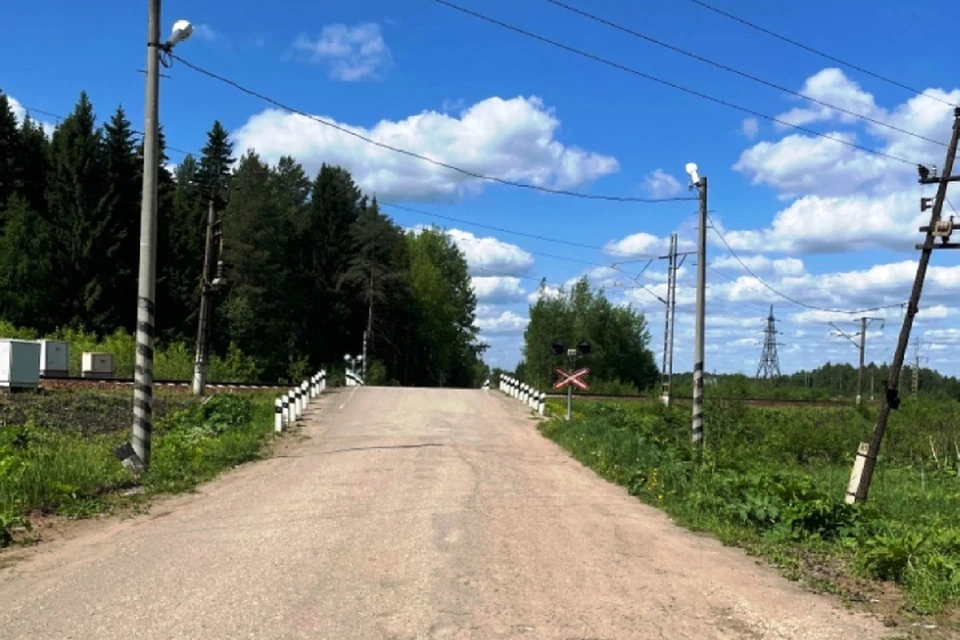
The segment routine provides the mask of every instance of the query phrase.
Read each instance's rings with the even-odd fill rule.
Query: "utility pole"
[[[195,366],[193,384],[193,394],[200,396],[204,395],[209,357],[213,295],[226,284],[222,274],[223,262],[219,259],[222,254],[222,232],[219,227],[214,198],[212,194],[209,200],[203,268],[201,276],[201,298],[196,347]],[[215,273],[211,273],[216,252],[216,266]]]
[[[671,398],[672,360],[673,358],[673,329],[675,306],[675,297],[677,261],[677,233],[671,234],[668,253],[667,282],[667,298],[665,302],[665,318],[662,375],[662,391],[661,395],[664,406],[669,406]]]
[[[881,321],[881,330],[885,324],[882,318],[861,317],[860,322],[861,328],[859,332],[853,334],[849,334],[844,332],[831,322],[829,324],[836,330],[838,335],[845,338],[858,348],[859,352],[859,364],[857,381],[856,402],[857,406],[860,406],[862,401],[863,379],[865,368],[865,349],[867,328],[875,321]],[[859,337],[859,342],[853,339]]]
[[[701,444],[703,439],[704,364],[705,336],[706,257],[707,237],[707,176],[699,176],[696,164],[688,162],[686,169],[699,193],[698,239],[697,244],[697,280],[693,380],[692,441],[696,444]]]
[[[153,394],[153,367],[155,324],[154,312],[156,273],[156,246],[158,195],[157,181],[159,161],[158,125],[160,31],[160,0],[148,0],[148,20],[145,105],[143,147],[144,160],[141,209],[136,338],[133,431],[132,445],[144,468],[149,467],[151,454]]]
[[[900,406],[899,379],[914,319],[919,310],[919,302],[930,259],[935,248],[960,248],[960,243],[948,243],[953,230],[953,220],[941,221],[941,214],[949,182],[960,181],[960,175],[954,176],[952,172],[960,134],[960,107],[955,107],[951,139],[944,160],[942,177],[937,177],[936,171],[922,165],[918,166],[919,182],[923,184],[937,184],[937,191],[932,203],[930,198],[921,198],[921,213],[931,207],[931,216],[929,225],[920,229],[926,233],[923,244],[916,246],[921,252],[914,282],[887,382],[884,402],[880,409],[872,439],[866,446],[861,445],[853,470],[847,500],[851,502],[850,489],[857,487],[851,501],[862,503],[868,499],[873,474],[891,411]],[[940,238],[942,244],[934,245],[935,238]]]
[[[175,22],[170,40],[162,44],[160,40],[160,0],[148,0],[147,54],[143,144],[143,168],[137,310],[132,450],[144,470],[149,466],[151,454],[153,399],[153,371],[155,323],[156,254],[159,153],[159,66],[161,53],[168,54],[177,43],[190,37],[193,31],[192,25],[186,21]]]

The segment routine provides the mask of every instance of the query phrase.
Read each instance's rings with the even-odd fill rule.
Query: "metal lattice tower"
[[[771,305],[766,327],[764,344],[756,376],[759,379],[769,379],[781,376],[777,349],[778,345],[776,338],[778,333],[775,324],[775,318],[773,312],[773,305]]]

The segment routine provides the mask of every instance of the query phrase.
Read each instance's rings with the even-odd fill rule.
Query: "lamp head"
[[[686,164],[685,169],[694,184],[698,184],[700,180],[698,172],[698,166],[694,163],[691,162]]]
[[[193,25],[188,20],[178,20],[173,26],[170,37],[166,44],[169,48],[173,48],[177,44],[182,41],[189,39],[193,33],[194,29]]]

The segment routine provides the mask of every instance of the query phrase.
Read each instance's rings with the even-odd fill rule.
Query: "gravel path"
[[[332,393],[311,407],[304,433],[309,438],[268,461],[247,465],[201,488],[199,494],[164,501],[147,516],[90,527],[72,539],[47,545],[0,573],[0,626],[4,637],[40,639],[297,638],[344,640],[472,638],[483,639],[718,638],[877,639],[887,632],[878,621],[842,611],[829,598],[807,593],[741,552],[674,526],[667,518],[594,475],[536,432],[535,424],[516,402],[492,391],[359,388]]]

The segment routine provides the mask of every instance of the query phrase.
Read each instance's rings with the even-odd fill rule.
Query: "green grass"
[[[29,421],[22,425],[0,429],[0,547],[12,541],[11,529],[27,523],[26,516],[32,513],[59,513],[72,516],[88,516],[108,508],[108,498],[115,490],[133,485],[133,480],[114,455],[113,448],[127,438],[127,433],[117,431],[89,436],[78,429],[72,431],[44,429]],[[216,396],[204,405],[194,404],[168,414],[155,425],[151,467],[141,480],[148,494],[188,491],[225,469],[260,457],[273,431],[273,397],[258,394],[246,396]]]
[[[655,405],[579,401],[572,421],[552,420],[541,424],[542,431],[604,477],[625,486],[634,495],[665,510],[680,523],[769,558],[792,577],[802,577],[811,557],[841,568],[846,575],[893,582],[902,589],[913,612],[924,614],[941,612],[960,603],[960,455],[960,411],[955,404],[907,401],[894,415],[867,506],[845,505],[843,497],[857,445],[872,429],[874,416],[869,410],[845,409],[748,407],[736,402],[709,403],[706,414],[706,444],[700,451],[689,444],[690,407],[668,409]],[[822,588],[836,588],[829,580],[805,575]],[[563,410],[555,403],[554,414]]]

